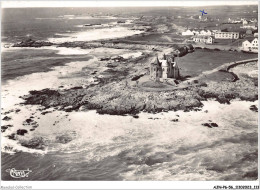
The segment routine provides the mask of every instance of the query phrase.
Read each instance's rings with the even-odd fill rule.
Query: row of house
[[[254,38],[253,40],[247,40],[243,42],[242,43],[241,51],[242,50],[247,52],[251,52],[258,53],[258,38]]]
[[[257,28],[257,24],[255,23],[248,23],[250,24],[246,24],[242,26],[240,26],[240,28],[247,29],[251,29],[256,30]]]
[[[211,36],[216,38],[214,39],[238,39],[239,37],[239,32],[231,32],[215,30],[189,30],[189,29],[183,32],[182,33],[183,36],[196,36],[195,40],[202,39],[205,37],[198,37],[201,36]],[[211,38],[207,38],[210,40],[211,40]]]
[[[183,32],[182,33],[183,36],[190,36],[197,35],[208,36],[215,35],[213,34],[219,30],[196,30],[194,29],[192,30],[189,29]]]
[[[257,23],[257,19],[255,18],[251,18],[253,19],[248,20],[244,18],[239,19],[241,20],[237,19],[239,20],[234,20],[230,18],[228,19],[228,23],[232,23],[237,24],[242,23],[244,25],[251,23]]]
[[[205,36],[197,35],[193,37],[192,38],[193,41],[197,43],[201,43],[210,44],[214,43],[214,40],[217,39],[238,39],[239,37],[239,33],[237,32],[216,32],[214,36]]]
[[[247,20],[243,18],[241,18],[242,24],[245,25],[249,24],[250,23],[257,23],[258,22],[256,18],[253,18],[249,20]]]

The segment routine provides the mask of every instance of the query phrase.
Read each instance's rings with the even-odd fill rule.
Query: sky
[[[162,6],[199,6],[220,5],[257,5],[258,1],[257,0],[245,1],[210,1],[212,0],[192,1],[61,1],[48,1],[18,1],[2,0],[0,5],[4,8],[11,8],[32,7],[123,7],[128,6],[133,7]]]

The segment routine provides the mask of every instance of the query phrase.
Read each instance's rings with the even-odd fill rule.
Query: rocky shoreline
[[[24,104],[41,105],[47,109],[53,107],[58,110],[63,110],[67,112],[74,111],[79,111],[96,110],[99,114],[122,115],[130,114],[131,115],[135,115],[141,112],[158,113],[158,112],[174,110],[174,111],[181,110],[187,111],[198,110],[203,106],[202,101],[213,99],[224,104],[229,104],[231,100],[236,99],[250,101],[254,101],[258,99],[257,87],[253,80],[245,77],[235,82],[225,82],[221,83],[214,82],[210,82],[195,86],[188,87],[184,89],[179,89],[168,92],[145,92],[138,88],[125,87],[125,81],[117,82],[113,82],[101,85],[96,85],[85,88],[75,88],[64,90],[45,89],[38,91],[30,91],[29,95],[22,97],[25,101]]]
[[[48,46],[55,45],[61,47],[80,47],[84,49],[89,48],[106,47],[122,49],[146,50],[148,49],[153,51],[153,53],[143,55],[137,58],[132,58],[121,63],[114,62],[111,69],[107,63],[108,69],[97,75],[94,73],[97,83],[86,87],[79,86],[64,90],[59,88],[55,89],[45,89],[38,91],[30,91],[30,93],[22,98],[25,100],[24,104],[40,105],[49,108],[53,107],[58,110],[63,110],[68,112],[73,111],[78,111],[95,110],[100,114],[123,115],[130,114],[135,115],[141,112],[147,112],[154,113],[173,110],[175,111],[180,110],[188,111],[193,110],[197,110],[203,106],[202,101],[213,99],[221,103],[225,103],[229,104],[232,99],[238,99],[250,101],[254,101],[258,99],[257,84],[255,79],[245,76],[237,78],[231,82],[225,81],[219,83],[212,81],[205,82],[199,80],[199,84],[193,85],[183,89],[178,89],[170,91],[162,91],[158,92],[150,91],[145,91],[138,87],[127,84],[135,81],[135,77],[140,78],[148,71],[143,65],[147,65],[148,60],[155,56],[157,51],[164,52],[164,47],[155,45],[133,44],[125,44],[111,40],[92,42],[74,42],[58,44],[54,44],[46,42],[40,42],[29,40],[23,42],[13,45],[17,47],[29,47]],[[228,71],[236,76],[234,72]]]

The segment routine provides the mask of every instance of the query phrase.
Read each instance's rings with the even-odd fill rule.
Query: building
[[[251,21],[249,22],[253,23],[257,23],[258,22],[256,18],[253,18],[249,20]]]
[[[159,78],[165,79],[169,78],[178,79],[180,76],[179,69],[177,64],[174,60],[174,56],[169,56],[163,55],[163,58],[161,59],[156,58],[155,62],[151,63],[150,66],[150,79],[155,81],[159,81],[161,79]]]
[[[239,37],[239,32],[216,32],[215,35],[215,39],[238,39]]]
[[[207,33],[205,30],[201,30],[199,33],[199,35],[206,35]]]
[[[212,44],[214,41],[213,37],[209,36],[195,36],[193,39],[193,41],[199,43]]]
[[[207,36],[211,36],[212,35],[212,31],[208,30],[196,30],[194,29],[192,30],[189,29],[183,32],[182,33],[183,37],[184,36],[186,35],[187,36],[190,35],[188,36],[198,35]]]
[[[212,31],[208,30],[207,29],[206,35],[211,36],[212,35]]]
[[[242,44],[241,50],[248,52],[253,52],[258,53],[258,38],[254,38],[251,42],[248,40],[244,41]]]
[[[211,32],[214,37],[215,35],[216,32],[220,32],[220,30],[212,30]]]
[[[255,23],[251,23],[241,26],[240,27],[240,28],[247,29],[251,29],[256,30],[257,28],[257,24]]]
[[[250,51],[248,50],[250,49],[252,45],[251,44],[247,39],[246,41],[242,42],[242,50],[246,51]]]
[[[243,26],[244,25],[248,24],[248,21],[244,19],[242,21]]]
[[[192,30],[192,31],[194,35],[199,35],[200,32],[196,30]]]
[[[252,51],[256,52],[254,51],[258,52],[258,38],[256,38],[251,42],[252,46],[252,49],[251,47]]]
[[[190,30],[189,30],[182,32],[183,37],[184,36],[188,36],[191,35],[191,36],[195,34]]]
[[[201,30],[199,33],[199,35],[208,36],[212,35],[212,32],[209,30]]]

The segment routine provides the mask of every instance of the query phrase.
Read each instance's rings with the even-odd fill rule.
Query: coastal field
[[[2,168],[1,172],[3,180],[122,180],[204,180],[248,180],[253,181],[258,179],[258,65],[257,54],[248,54],[238,51],[223,51],[218,49],[196,48],[194,52],[176,58],[181,74],[176,86],[149,81],[149,68],[151,63],[164,54],[170,54],[177,48],[188,44],[179,34],[192,15],[198,16],[198,11],[193,8],[162,8],[54,8],[20,9],[4,9],[2,28],[2,71],[1,116]],[[250,6],[247,13],[241,12],[241,7],[231,6],[225,16],[233,18],[241,15],[247,18],[254,17],[258,6]],[[34,172],[28,178],[14,179],[7,172],[9,168],[24,169],[28,168]],[[215,18],[223,7],[210,7],[209,10]],[[253,60],[238,65],[234,63],[242,60]],[[18,24],[13,24],[16,19]]]

